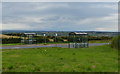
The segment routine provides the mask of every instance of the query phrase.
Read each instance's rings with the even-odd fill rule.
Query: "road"
[[[60,47],[67,48],[68,46],[68,44],[56,44],[42,45],[38,44],[34,45],[35,44],[31,45],[22,45],[10,46],[6,46],[0,47],[0,49],[13,49],[26,48],[34,48],[47,47]],[[89,46],[95,46],[106,45],[110,43],[89,43]]]

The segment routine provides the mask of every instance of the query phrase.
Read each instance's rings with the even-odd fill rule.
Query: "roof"
[[[36,33],[24,33],[22,34],[29,35],[36,35]]]
[[[77,32],[70,32],[69,35],[87,35],[89,33],[85,33]]]

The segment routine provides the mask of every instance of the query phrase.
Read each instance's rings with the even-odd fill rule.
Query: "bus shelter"
[[[21,34],[21,43],[29,44],[33,44],[37,42],[36,41],[35,36],[38,34],[34,33],[25,33]]]
[[[88,33],[82,33],[74,32],[70,32],[69,35],[69,42],[68,47],[71,48],[79,48],[88,47]]]

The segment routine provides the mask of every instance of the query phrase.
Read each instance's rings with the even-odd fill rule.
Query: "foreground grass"
[[[1,52],[3,52],[3,56],[2,63],[3,64],[2,68],[3,72],[117,72],[118,70],[118,57],[117,50],[111,48],[107,45],[103,45],[105,46],[97,46],[86,48],[39,48],[21,49],[5,49]]]

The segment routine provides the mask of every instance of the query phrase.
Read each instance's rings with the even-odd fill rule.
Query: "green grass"
[[[110,46],[109,45],[105,45],[103,46],[95,46],[87,48],[55,48],[57,47],[51,48],[38,48],[20,49],[6,49],[2,50],[2,68],[3,72],[117,72],[118,70],[118,57],[117,50],[110,48]]]
[[[21,43],[12,43],[10,44],[2,44],[2,46],[9,46],[20,45],[25,45]]]
[[[11,43],[7,44],[2,44],[2,46],[9,46],[22,45],[27,45],[29,44],[19,43]],[[50,42],[48,43],[36,43],[39,44],[47,45],[52,44],[66,44],[68,42],[62,43],[63,42],[58,43],[54,42]]]

